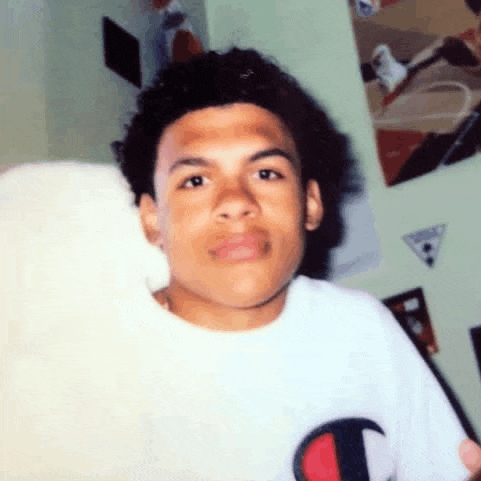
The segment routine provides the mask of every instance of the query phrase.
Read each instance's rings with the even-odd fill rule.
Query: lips
[[[224,239],[211,251],[215,257],[225,260],[240,261],[254,260],[257,259],[264,254],[267,250],[268,245],[265,237],[257,234],[245,234],[236,234]]]

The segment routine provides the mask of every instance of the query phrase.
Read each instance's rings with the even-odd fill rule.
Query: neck
[[[171,286],[154,294],[154,298],[171,312],[185,320],[200,327],[212,330],[225,331],[245,331],[260,328],[274,321],[282,311],[285,304],[287,293],[287,285],[268,300],[252,306],[242,307],[234,307],[204,299],[179,287]]]

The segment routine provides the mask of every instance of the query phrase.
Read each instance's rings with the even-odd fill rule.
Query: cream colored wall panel
[[[45,159],[47,155],[47,138],[45,126],[45,122],[22,121],[18,122],[0,122],[0,171],[4,171],[8,168],[21,163],[32,162]]]
[[[26,92],[22,93],[18,92],[8,92],[0,93],[0,122],[12,122],[14,123],[26,121],[33,121],[40,122],[45,121],[45,115],[44,111],[45,107],[45,92],[41,90],[37,92]]]

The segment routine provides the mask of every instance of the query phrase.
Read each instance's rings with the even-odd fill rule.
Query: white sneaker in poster
[[[389,48],[387,45],[378,45],[373,52],[371,64],[380,83],[386,88],[389,93],[391,93],[407,78],[408,72],[407,67],[400,63],[393,57]]]

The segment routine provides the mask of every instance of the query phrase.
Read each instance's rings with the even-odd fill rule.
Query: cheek
[[[165,215],[162,222],[162,228],[164,236],[168,243],[170,249],[176,249],[176,251],[188,249],[192,245],[197,245],[205,230],[206,221],[205,219],[206,215],[205,211],[198,208],[194,205],[187,205],[176,207],[165,211]],[[192,242],[197,238],[198,242]]]
[[[286,220],[285,228],[290,233],[293,244],[290,248],[290,250],[294,256],[295,253],[301,257],[304,251],[306,230],[305,232],[305,202],[301,193],[298,189],[291,193],[290,199],[297,199],[297,201],[286,202],[285,209],[289,214],[285,216]]]
[[[277,218],[277,222],[282,225],[284,230],[291,233],[294,236],[298,235],[299,231],[303,232],[304,217],[305,211],[304,202],[298,189],[293,188],[284,192],[280,195],[267,199],[267,205],[269,205],[269,215],[273,218]]]
[[[301,204],[292,201],[289,203],[284,203],[276,205],[272,212],[276,221],[276,230],[272,232],[273,236],[272,240],[278,255],[276,259],[276,266],[286,265],[286,269],[295,269],[302,258],[305,246],[304,213]]]

